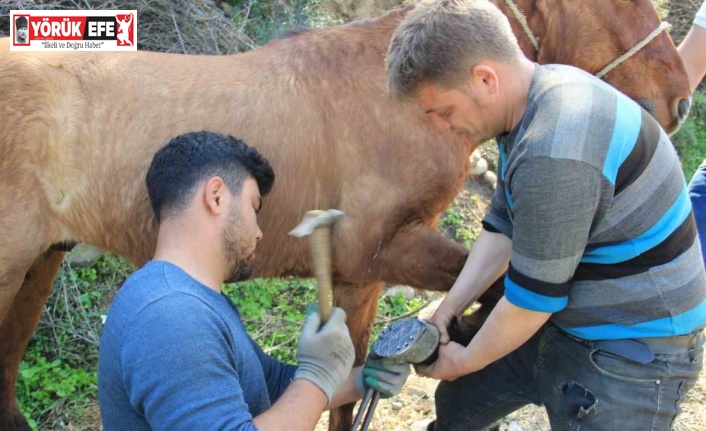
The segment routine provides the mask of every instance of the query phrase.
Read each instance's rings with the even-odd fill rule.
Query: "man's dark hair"
[[[249,176],[255,179],[259,187],[261,196],[267,195],[271,190],[274,180],[274,173],[268,161],[254,148],[248,147],[243,141],[233,137],[211,132],[203,131],[179,135],[157,151],[146,176],[147,189],[154,214],[159,222],[178,213],[188,206],[197,185],[211,177],[220,176],[232,194],[237,195],[242,191],[243,183]]]

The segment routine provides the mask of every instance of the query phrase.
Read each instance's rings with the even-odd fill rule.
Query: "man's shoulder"
[[[570,65],[554,64],[547,65],[537,65],[537,70],[530,89],[529,98],[529,103],[544,103],[557,110],[598,108],[603,103],[614,103],[615,98],[620,94],[618,90],[596,77],[583,70]]]
[[[639,120],[641,108],[627,97],[604,82],[575,67],[563,65],[537,65],[538,70],[530,90],[526,112],[515,140],[518,144],[516,157],[521,154],[523,159],[534,157],[547,157],[584,162],[601,169],[618,123],[627,123],[635,117]],[[631,115],[620,115],[626,112]]]
[[[213,291],[207,292],[208,288],[201,285],[175,266],[164,262],[150,262],[142,268],[133,273],[125,282],[112,302],[105,325],[118,325],[124,327],[141,318],[160,319],[171,319],[179,315],[196,315],[205,320],[218,315],[216,302],[221,301],[220,295]]]
[[[135,315],[150,304],[167,296],[172,293],[164,273],[164,265],[157,262],[150,262],[131,274],[125,281],[119,290],[111,304],[109,314],[126,314]]]

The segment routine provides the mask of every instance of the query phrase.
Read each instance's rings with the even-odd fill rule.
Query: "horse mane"
[[[296,26],[284,29],[276,33],[272,41],[294,38],[303,35],[323,31],[334,28],[359,28],[364,29],[387,28],[392,23],[399,23],[402,17],[408,13],[414,6],[411,4],[403,4],[388,11],[384,14],[374,18],[368,18],[356,20],[344,24],[319,28],[314,28],[303,26]]]
[[[355,20],[345,25],[355,27],[367,28],[379,26],[380,27],[388,27],[391,23],[395,23],[399,24],[401,20],[410,10],[414,8],[413,4],[408,3],[396,7],[377,17]]]
[[[314,31],[312,28],[304,26],[294,26],[296,27],[287,28],[283,30],[279,31],[274,35],[273,40],[279,40],[293,38],[298,36],[304,34]]]

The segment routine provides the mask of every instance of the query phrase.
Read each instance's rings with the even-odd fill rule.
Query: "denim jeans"
[[[704,334],[700,331],[694,347],[673,349],[668,353],[655,352],[655,360],[644,365],[606,352],[591,345],[569,337],[555,326],[548,324],[517,350],[480,371],[460,378],[452,382],[442,381],[436,391],[437,422],[430,429],[437,431],[465,431],[482,429],[499,419],[529,403],[545,406],[553,430],[591,431],[595,430],[626,431],[670,430],[679,411],[678,404],[695,384],[702,366]]]

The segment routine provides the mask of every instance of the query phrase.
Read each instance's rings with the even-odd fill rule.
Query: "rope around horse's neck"
[[[614,60],[594,75],[600,78],[604,76],[610,71],[632,56],[649,43],[660,34],[671,27],[671,26],[668,22],[664,21],[654,30],[650,34],[628,51]]]
[[[528,24],[525,16],[519,9],[513,0],[504,0],[506,4],[510,9],[517,20],[521,25],[525,33],[532,44],[536,52],[539,50],[539,44],[538,40],[533,33]]]
[[[671,27],[669,23],[664,21],[654,30],[647,36],[622,55],[618,57],[594,75],[599,78],[602,78],[613,69],[634,55],[645,46],[660,34]],[[538,39],[533,33],[527,22],[526,16],[522,13],[513,0],[504,0],[504,1],[522,27],[525,33],[536,51],[540,50]]]

